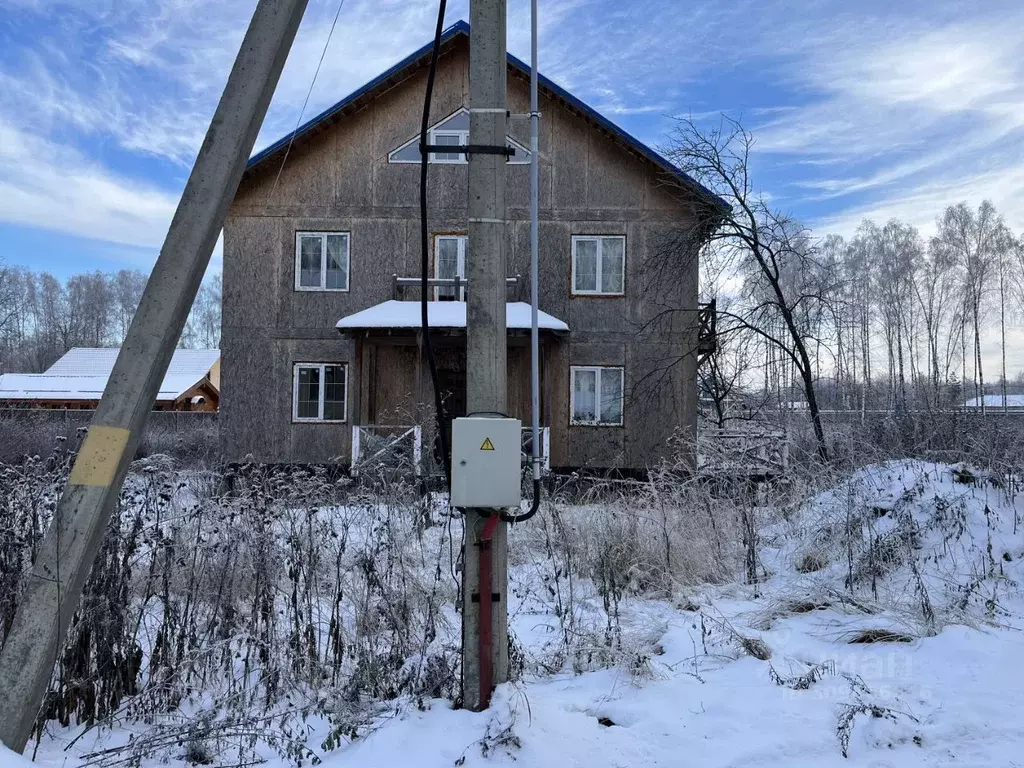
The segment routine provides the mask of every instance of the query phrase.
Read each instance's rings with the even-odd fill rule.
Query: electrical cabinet
[[[518,507],[521,499],[521,423],[518,419],[476,416],[453,419],[452,427],[451,505],[457,507],[502,508]]]

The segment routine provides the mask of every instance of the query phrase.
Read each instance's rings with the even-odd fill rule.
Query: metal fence
[[[354,425],[352,431],[351,474],[356,475],[370,471],[407,472],[416,476],[440,474],[440,470],[431,450],[425,454],[423,450],[423,429],[417,425]],[[542,471],[546,473],[550,470],[550,428],[542,427],[540,431]],[[523,427],[521,438],[521,453],[524,466],[529,466],[532,459],[532,429]]]

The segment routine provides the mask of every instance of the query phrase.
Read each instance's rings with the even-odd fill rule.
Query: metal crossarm
[[[421,144],[419,147],[421,154],[426,153],[438,153],[470,155],[503,155],[506,157],[511,157],[515,155],[515,149],[506,145],[481,145],[477,144],[463,145],[445,145]]]

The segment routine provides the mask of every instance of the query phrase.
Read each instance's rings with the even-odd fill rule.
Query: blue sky
[[[901,2],[810,0],[541,0],[541,71],[653,146],[662,144],[676,114],[709,119],[719,111],[740,119],[757,137],[756,180],[775,203],[822,232],[851,233],[862,218],[902,217],[928,233],[943,206],[965,199],[975,204],[990,197],[1016,232],[1024,231],[1024,5],[1008,0]],[[150,268],[256,0],[0,0],[0,259],[62,275],[86,269]],[[436,0],[347,0],[306,114],[307,118],[332,103],[430,39]],[[257,146],[265,145],[294,127],[338,2],[312,0]],[[528,0],[509,0],[509,49],[524,59],[528,56]],[[469,17],[465,1],[450,2],[447,23]]]

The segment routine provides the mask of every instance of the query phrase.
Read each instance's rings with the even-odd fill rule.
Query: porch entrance
[[[468,415],[466,340],[466,305],[460,301],[428,301],[432,345],[436,360],[444,431],[435,439],[427,438],[420,451],[422,433],[434,434],[434,389],[420,342],[421,302],[399,299],[403,287],[419,288],[419,279],[394,277],[395,298],[338,320],[337,327],[343,335],[355,341],[356,352],[352,375],[353,417],[352,467],[358,472],[380,464],[392,454],[414,455],[420,473],[434,477],[441,475],[440,435],[451,437],[452,419]],[[507,414],[528,424],[530,417],[530,305],[518,300],[506,303],[507,355]],[[550,424],[548,363],[553,346],[570,331],[566,323],[540,310],[537,323],[541,334],[541,422]],[[541,426],[541,454],[546,469],[549,464],[550,435],[548,426]],[[529,426],[523,429],[524,466],[528,469],[531,446]],[[436,279],[430,282],[429,288],[462,287],[456,280]],[[509,289],[517,288],[519,278],[508,278]],[[411,450],[403,447],[412,439]]]
[[[451,445],[453,419],[467,416],[467,376],[465,362],[465,349],[445,348],[438,351],[438,372],[439,386],[443,407],[443,427],[449,445]],[[440,444],[435,446],[435,457],[440,461]]]

